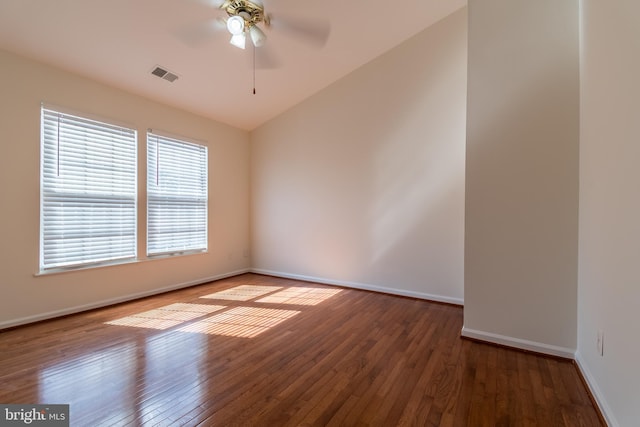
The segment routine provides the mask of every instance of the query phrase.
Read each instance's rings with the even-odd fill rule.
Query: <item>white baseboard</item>
[[[579,351],[575,354],[575,360],[579,370],[581,371],[582,375],[585,380],[590,391],[595,400],[598,407],[606,422],[609,427],[618,427],[619,425],[614,416],[612,415],[613,413],[604,396],[593,376],[584,362]]]
[[[251,271],[253,273],[304,281],[364,290],[390,294],[451,304],[462,306],[464,301],[460,298],[454,298],[406,290],[378,286],[353,282],[328,279],[319,277],[315,277],[260,269],[252,268]]]
[[[463,327],[461,332],[461,336],[465,337],[524,350],[570,359],[574,359],[576,350],[557,346],[506,336],[471,329]]]
[[[202,284],[250,272],[249,268],[210,277],[195,280],[172,285],[167,287],[161,288],[100,301],[80,306],[77,306],[21,318],[0,322],[0,330],[35,322],[54,318],[112,305],[154,295]]]

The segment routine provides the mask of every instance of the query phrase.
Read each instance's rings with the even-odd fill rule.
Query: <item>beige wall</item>
[[[576,346],[577,308],[578,155],[579,141],[579,119],[578,0],[557,1],[553,0],[469,0],[468,110],[466,163],[465,304],[464,335],[535,350],[571,357]]]
[[[356,287],[462,303],[463,283],[464,160],[466,92],[466,8],[463,8],[411,39],[325,89],[252,133],[252,248],[253,266],[261,271],[292,277],[301,277]]]
[[[636,265],[640,255],[639,143],[640,3],[633,0],[582,0],[581,84],[578,88],[578,0],[469,0],[468,109],[467,104],[467,8],[457,12],[253,132],[251,138],[244,132],[98,84],[89,80],[0,51],[0,213],[0,328],[211,279],[255,267],[259,271],[452,302],[466,302],[464,335],[569,357],[577,346],[576,358],[611,426],[633,426],[640,417],[640,372],[636,366],[640,356],[635,315],[640,299]],[[58,274],[38,276],[39,202],[39,110],[41,101],[132,125],[139,130],[140,154],[144,154],[144,132],[148,127],[208,142],[210,157],[210,253]],[[139,252],[144,259],[144,155],[139,163],[139,186],[142,192],[139,217]],[[596,331],[604,331],[604,357],[596,352]],[[465,215],[465,135],[466,141],[466,220]],[[254,263],[245,257],[251,246]]]
[[[580,204],[579,315],[577,360],[589,379],[594,393],[607,414],[611,426],[638,426],[640,418],[640,350],[638,316],[640,305],[640,283],[638,269],[640,258],[640,145],[640,2],[633,0],[582,0],[582,17]],[[604,356],[598,354],[596,342],[598,329],[604,332]]]
[[[163,289],[198,282],[249,268],[249,259],[243,256],[249,248],[249,137],[247,133],[107,87],[57,69],[49,67],[0,51],[0,149],[0,194],[2,218],[0,225],[0,327],[8,326],[128,298],[132,296],[153,293]],[[209,250],[207,254],[186,256],[56,274],[38,276],[39,229],[40,102],[57,105],[83,113],[130,124],[138,130],[139,146],[138,186],[142,196],[145,186],[145,130],[151,128],[207,142],[209,149]],[[144,258],[145,207],[143,195],[139,203],[139,257]]]

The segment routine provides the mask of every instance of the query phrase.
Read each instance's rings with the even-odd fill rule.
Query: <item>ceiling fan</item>
[[[230,44],[239,48],[244,49],[246,44],[247,32],[255,47],[261,47],[266,40],[266,36],[257,24],[263,24],[268,28],[270,24],[270,16],[265,14],[264,7],[259,0],[252,1],[248,0],[225,0],[219,7],[227,13],[226,25],[227,29],[231,35]]]
[[[279,67],[277,59],[264,47],[267,37],[263,29],[282,31],[291,37],[316,48],[322,48],[327,41],[330,33],[329,21],[313,20],[297,16],[284,18],[278,13],[277,19],[266,13],[262,0],[197,0],[202,4],[219,9],[226,12],[226,17],[207,21],[197,26],[193,26],[175,34],[187,44],[192,45],[198,44],[211,36],[211,32],[225,28],[230,36],[230,44],[241,49],[245,49],[248,37],[253,47],[253,93],[256,94],[255,83],[256,68],[266,69]]]
[[[298,17],[292,17],[284,18],[280,16],[274,18],[271,14],[267,14],[262,0],[200,0],[206,4],[226,12],[227,17],[217,20],[221,25],[225,27],[230,36],[230,44],[241,49],[245,49],[248,37],[255,48],[263,46],[267,38],[265,30],[272,30],[287,32],[290,36],[315,47],[323,47],[327,40],[330,32],[330,23]]]

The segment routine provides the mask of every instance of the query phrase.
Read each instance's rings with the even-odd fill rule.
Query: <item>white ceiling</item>
[[[299,18],[318,23],[327,22],[331,28],[330,37],[321,49],[274,27],[264,31],[269,38],[263,48],[279,65],[274,68],[258,68],[255,77],[256,95],[253,94],[252,49],[242,50],[229,45],[227,33],[221,29],[199,38],[197,44],[185,36],[193,31],[202,36],[201,27],[226,14],[210,6],[206,0],[0,0],[0,48],[89,77],[100,82],[246,130],[250,131],[466,4],[466,0],[416,0],[387,2],[380,0],[263,0],[266,12],[275,20]],[[176,82],[171,83],[149,74],[157,64],[180,76]]]

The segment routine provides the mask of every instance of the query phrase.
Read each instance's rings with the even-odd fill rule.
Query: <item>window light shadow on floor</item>
[[[243,285],[199,297],[205,299],[229,301],[229,305],[243,304],[235,307],[224,305],[176,303],[132,315],[104,323],[110,325],[165,330],[176,327],[175,331],[245,338],[252,338],[297,315],[300,311],[277,308],[265,308],[264,304],[278,304],[304,306],[314,306],[340,293],[340,289],[309,287],[295,287]],[[258,303],[260,307],[244,306]]]
[[[183,332],[191,332],[248,338],[252,338],[264,332],[290,318],[300,313],[300,311],[274,309],[245,307],[237,307],[222,313],[201,320],[178,329]]]
[[[225,308],[224,306],[201,304],[177,303],[136,314],[104,323],[111,325],[149,328],[163,330],[179,325],[183,323]]]
[[[294,304],[292,305],[316,305],[341,292],[339,289],[314,288],[300,287],[291,287],[276,293],[257,300],[256,302],[265,303]]]
[[[243,285],[221,291],[201,297],[201,298],[240,301],[248,301],[260,296],[282,289],[282,287],[270,286],[244,285]]]

